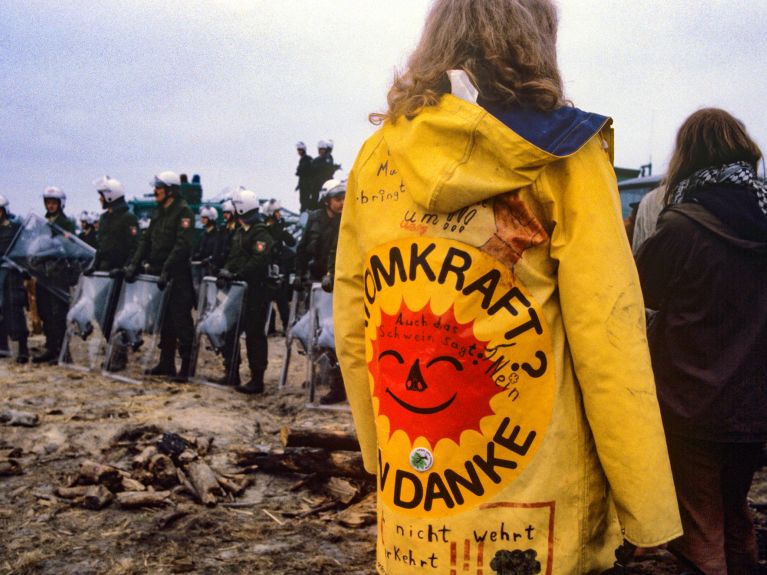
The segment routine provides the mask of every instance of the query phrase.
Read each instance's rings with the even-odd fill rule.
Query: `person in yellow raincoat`
[[[381,128],[365,142],[350,173],[336,261],[334,311],[337,349],[366,469],[378,477],[377,571],[381,574],[599,573],[613,565],[615,549],[625,540],[637,546],[656,546],[681,534],[681,528],[645,336],[642,296],[621,218],[616,181],[609,157],[610,119],[573,108],[564,99],[555,55],[557,14],[550,0],[436,0],[406,71],[393,82]]]

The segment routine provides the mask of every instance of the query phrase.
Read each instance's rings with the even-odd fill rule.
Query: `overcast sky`
[[[314,156],[318,139],[334,139],[336,161],[350,169],[360,144],[375,129],[366,121],[369,112],[382,110],[394,70],[403,66],[420,33],[429,2],[425,0],[330,0],[102,1],[1,0],[0,5],[0,192],[8,197],[15,213],[43,212],[41,194],[46,185],[59,185],[67,194],[69,215],[99,208],[92,180],[105,173],[122,181],[129,197],[146,194],[153,174],[167,169],[201,175],[205,198],[214,198],[225,188],[244,185],[297,209],[295,142],[304,140]],[[767,89],[763,68],[767,60],[767,12],[764,0],[560,0],[559,60],[568,96],[579,108],[613,116],[616,134],[616,165],[636,168],[652,159],[656,173],[665,169],[676,130],[685,117],[702,106],[722,106],[743,120],[763,149],[767,149],[767,115],[762,112]]]

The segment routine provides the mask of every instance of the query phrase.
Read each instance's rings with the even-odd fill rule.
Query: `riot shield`
[[[116,297],[115,280],[105,272],[96,272],[90,276],[81,275],[67,315],[67,327],[59,363],[70,368],[85,370],[100,370],[105,360],[111,320]]]
[[[322,290],[320,283],[312,283],[309,299],[309,310],[296,323],[290,330],[289,339],[299,341],[307,359],[306,370],[307,392],[307,406],[315,409],[348,410],[348,406],[329,405],[325,406],[318,403],[316,394],[318,385],[326,382],[331,371],[339,369],[335,351],[333,320],[333,295]]]
[[[57,297],[68,302],[70,298],[70,288],[76,285],[82,271],[90,265],[95,256],[95,249],[70,233],[34,214],[29,214],[8,249],[6,259],[16,266],[28,272],[41,285]]]
[[[195,344],[193,348],[192,369],[192,380],[202,383],[234,383],[239,375],[234,372],[239,369],[240,322],[248,284],[241,281],[232,282],[224,288],[217,287],[215,277],[207,276],[202,279],[198,304],[198,316],[195,327]]]
[[[132,282],[123,282],[117,302],[112,323],[103,375],[116,379],[133,383],[140,383],[145,377],[145,371],[158,360],[158,345],[169,289],[160,290],[157,285],[157,277],[141,274]]]

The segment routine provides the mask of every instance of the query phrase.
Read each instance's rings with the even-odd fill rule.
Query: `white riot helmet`
[[[200,209],[200,217],[206,217],[212,222],[216,222],[218,218],[218,214],[217,210],[213,207],[209,206],[206,206]]]
[[[281,203],[276,199],[270,199],[266,204],[263,209],[263,214],[268,217],[272,216],[273,214],[281,209]]]
[[[319,140],[317,144],[317,148],[320,149],[331,149],[331,145],[328,141],[324,140]]]
[[[55,186],[49,186],[44,189],[43,196],[44,200],[47,199],[55,199],[59,200],[60,206],[60,210],[64,211],[66,199],[66,194],[59,188]]]
[[[327,199],[341,196],[345,196],[347,183],[347,176],[339,170],[334,175],[333,179],[327,180],[323,185],[319,193],[318,199],[320,203]]]
[[[93,184],[96,188],[98,193],[102,196],[107,204],[110,204],[119,198],[123,198],[125,194],[123,186],[119,181],[108,176],[104,176],[93,181]]]
[[[234,208],[234,206],[231,200],[227,200],[223,202],[222,207],[222,213],[228,213],[233,214],[235,213]]]
[[[172,186],[180,186],[181,182],[179,175],[172,171],[165,171],[155,175],[153,179],[150,183],[151,186],[156,187],[162,187],[169,188]]]
[[[92,215],[88,212],[84,211],[79,214],[79,220],[81,223],[83,222],[87,224],[91,224],[93,223],[93,219]]]
[[[4,195],[0,195],[0,208],[6,209],[6,213],[8,211],[9,203],[7,199]]]
[[[300,141],[296,143],[296,147],[298,150],[302,150],[306,151],[307,148],[305,143],[302,141]]]
[[[328,139],[327,141],[326,139],[327,147],[330,150],[328,151],[332,151],[334,147],[334,142],[332,139]]]
[[[233,193],[231,200],[234,208],[234,211],[237,216],[241,216],[259,208],[259,200],[257,194],[253,191],[241,187]]]

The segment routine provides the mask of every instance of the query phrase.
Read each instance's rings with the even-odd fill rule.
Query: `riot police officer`
[[[164,290],[170,283],[170,293],[160,336],[160,359],[158,364],[147,371],[148,375],[173,377],[178,381],[186,381],[190,374],[194,330],[191,312],[194,302],[194,292],[191,273],[191,253],[194,236],[194,216],[186,201],[180,197],[180,177],[170,170],[156,175],[151,183],[158,206],[152,216],[148,229],[141,234],[137,248],[124,272],[126,281],[133,281],[141,271],[158,276],[157,287]],[[177,348],[182,361],[180,372],[176,372],[175,357]]]
[[[270,272],[271,255],[273,239],[267,225],[260,223],[259,204],[256,192],[241,188],[233,194],[232,201],[234,211],[239,223],[239,227],[233,237],[231,249],[224,268],[219,273],[217,282],[220,288],[233,280],[240,279],[247,283],[245,309],[241,319],[241,324],[246,336],[246,347],[251,376],[248,384],[236,386],[236,390],[244,393],[259,394],[264,392],[264,376],[268,360],[268,343],[265,331],[268,307],[271,301],[273,287]],[[233,373],[239,375],[239,343],[235,337],[235,364]]]
[[[97,249],[98,247],[98,242],[94,216],[90,212],[84,211],[79,215],[81,230],[77,237],[90,246]]]
[[[118,180],[105,176],[94,181],[103,212],[99,219],[98,245],[95,257],[91,267],[83,272],[86,276],[95,271],[108,272],[115,282],[112,292],[113,296],[108,306],[102,331],[109,336],[122,280],[122,270],[137,247],[139,234],[138,218],[131,212],[125,198],[124,188]],[[127,351],[122,346],[115,349],[112,361],[106,368],[111,371],[117,371],[124,368],[127,358]]]
[[[8,345],[8,338],[17,342],[17,350],[16,361],[22,364],[27,362],[29,358],[28,345],[28,330],[24,310],[27,305],[26,291],[23,285],[23,278],[18,269],[10,265],[4,264],[0,269],[0,357],[9,356],[10,352]],[[8,200],[0,194],[0,254],[5,254],[18,231],[20,227],[19,223],[12,220]]]
[[[219,231],[219,243],[217,259],[217,266],[220,268],[224,266],[228,257],[234,235],[239,226],[234,211],[234,207],[231,200],[225,200],[222,205],[222,216],[224,220],[224,224]]]
[[[297,250],[296,263],[296,289],[301,289],[307,281],[320,282],[326,291],[332,291],[333,270],[340,223],[345,197],[347,180],[343,174],[339,172],[322,186],[319,197],[320,207],[310,214]],[[328,356],[334,365],[327,373],[330,391],[319,399],[321,404],[334,404],[345,400],[346,396],[340,371],[337,364],[334,350],[327,350]]]
[[[288,279],[295,266],[295,253],[292,249],[296,244],[296,239],[288,230],[281,213],[281,203],[275,199],[271,199],[263,209],[266,224],[274,240],[274,244],[272,252],[272,261],[279,269],[280,280],[273,295],[273,300],[277,307],[284,331],[288,329],[292,288]],[[274,328],[274,314],[272,314],[270,324],[269,333],[277,332]]]
[[[217,225],[218,213],[214,207],[204,206],[200,211],[200,218],[203,229],[196,249],[193,258],[194,261],[199,263],[202,267],[202,275],[206,275],[215,274],[220,266],[218,262],[220,246],[220,232]]]
[[[71,286],[69,277],[52,274],[43,282],[36,282],[35,296],[39,315],[43,325],[43,330],[45,337],[45,350],[32,358],[33,363],[46,363],[55,364],[58,360],[66,329],[66,317],[69,302],[51,290],[59,288],[67,291]],[[43,197],[46,213],[45,217],[49,225],[55,226],[67,233],[75,234],[75,225],[64,213],[66,195],[59,187],[49,186],[44,190]],[[61,232],[53,231],[54,235]]]

